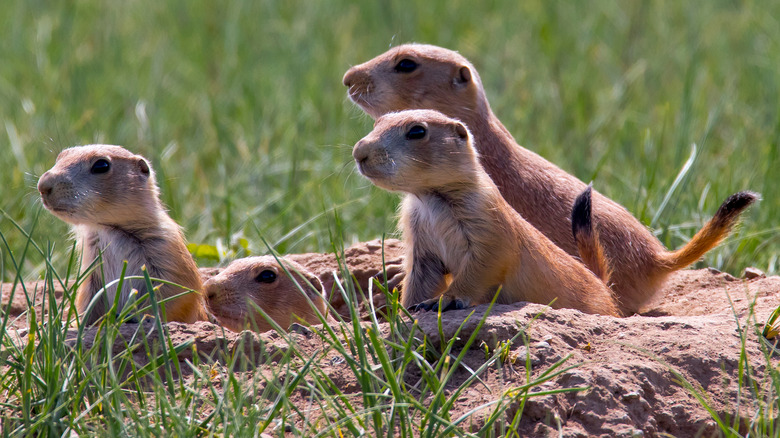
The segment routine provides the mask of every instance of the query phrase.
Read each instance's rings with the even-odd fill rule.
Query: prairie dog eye
[[[424,138],[427,132],[424,126],[419,125],[415,125],[407,131],[406,138],[409,140],[416,140]]]
[[[398,62],[394,69],[399,73],[409,73],[413,71],[417,68],[419,64],[412,60],[408,59],[403,59]]]
[[[101,158],[94,163],[89,171],[93,174],[102,174],[108,172],[110,169],[110,164],[108,160]]]
[[[263,270],[255,279],[257,282],[262,283],[273,283],[276,279],[277,276],[275,272],[271,270]]]

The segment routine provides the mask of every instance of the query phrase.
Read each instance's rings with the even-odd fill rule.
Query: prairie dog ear
[[[319,278],[317,276],[311,275],[311,279],[310,277],[309,280],[314,288],[318,290],[320,293],[320,297],[324,299],[325,300],[327,300],[327,292]]]
[[[472,74],[468,66],[461,66],[453,80],[454,85],[465,85],[471,82],[472,78]]]
[[[140,157],[138,158],[137,159],[137,166],[141,173],[147,176],[150,174],[150,167],[148,163],[144,158]]]
[[[468,131],[466,127],[463,123],[459,122],[456,122],[454,126],[454,130],[457,135],[463,140],[468,140],[468,135],[469,137]]]

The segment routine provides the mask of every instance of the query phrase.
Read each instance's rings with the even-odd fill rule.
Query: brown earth
[[[572,355],[565,365],[580,365],[541,385],[539,391],[584,386],[588,390],[530,398],[525,406],[518,430],[521,436],[558,436],[558,428],[563,436],[658,436],[663,433],[681,437],[718,435],[712,418],[689,391],[683,388],[670,368],[707,394],[715,411],[722,415],[735,413],[742,328],[747,334],[745,348],[754,375],[764,376],[766,365],[761,342],[753,329],[755,322],[763,323],[780,302],[780,278],[750,274],[751,279],[738,279],[724,273],[706,269],[680,271],[671,277],[659,301],[643,314],[624,318],[590,315],[568,309],[554,310],[542,305],[523,303],[495,306],[477,338],[492,347],[524,330],[529,342],[528,350],[519,338],[511,347],[507,364],[488,368],[481,377],[485,385],[475,384],[465,391],[451,412],[452,418],[499,397],[502,392],[526,383],[525,359],[529,359],[533,378],[567,355]],[[175,343],[193,340],[201,357],[222,366],[222,354],[240,348],[255,358],[288,349],[288,344],[278,333],[232,333],[206,322],[189,325],[174,323],[166,325]],[[381,265],[381,246],[375,240],[346,250],[347,263],[363,289]],[[344,361],[332,351],[320,359],[318,365],[345,394],[354,393],[359,401],[360,387]],[[334,283],[335,255],[311,254],[289,256],[319,275],[330,291]],[[471,311],[476,310],[460,336],[462,344],[488,306],[442,314],[442,332],[448,340]],[[16,319],[8,331],[25,333],[27,304],[19,287],[11,304],[7,303],[11,285],[2,285],[2,306]],[[298,350],[310,356],[322,350],[323,342],[315,335],[291,334],[290,338]],[[441,341],[435,313],[416,313],[421,331],[436,344]],[[398,241],[387,241],[385,260],[392,265],[390,277],[399,272],[400,248]],[[466,354],[464,364],[476,370],[486,359],[478,341]],[[153,323],[125,324],[122,329],[128,337],[138,330],[155,337]],[[740,416],[749,419],[755,409],[753,397],[742,393]],[[29,293],[39,286],[34,305],[39,317],[44,304],[39,282],[26,285]],[[457,371],[449,385],[453,390],[470,375],[465,367]],[[330,297],[339,313],[345,313],[345,304],[339,293]],[[410,370],[404,379],[413,385],[420,377],[418,371]],[[471,423],[480,425],[486,413],[476,413]],[[181,353],[181,360],[192,358],[192,349]],[[147,361],[145,353],[139,351],[136,362]],[[382,321],[380,327],[386,336],[390,326]],[[86,332],[85,343],[89,343],[95,329]],[[55,299],[61,299],[61,288],[55,288]],[[268,373],[262,366],[252,372]],[[305,396],[293,395],[303,403]]]

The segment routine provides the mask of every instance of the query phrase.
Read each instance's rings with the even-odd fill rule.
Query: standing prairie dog
[[[472,132],[481,163],[509,204],[529,222],[557,245],[571,255],[578,255],[578,246],[573,238],[569,213],[576,196],[587,187],[584,183],[535,153],[520,146],[492,112],[476,69],[464,57],[453,51],[430,45],[408,44],[393,48],[371,60],[348,70],[343,79],[351,99],[374,119],[390,112],[411,109],[432,109],[463,121]],[[593,196],[593,218],[600,231],[600,242],[612,269],[611,282],[622,313],[629,314],[641,311],[654,297],[669,274],[695,262],[727,236],[741,212],[758,199],[758,194],[742,191],[726,200],[712,219],[681,249],[670,252],[637,220],[622,206],[594,191]]]
[[[120,277],[124,261],[128,262],[125,276],[141,276],[144,265],[151,277],[166,280],[196,291],[165,303],[167,320],[189,323],[208,319],[200,294],[202,287],[201,278],[194,261],[187,249],[181,229],[167,214],[160,200],[154,173],[147,160],[118,146],[102,145],[89,145],[65,149],[59,154],[54,167],[41,176],[37,186],[45,207],[57,217],[72,225],[81,253],[82,267],[90,266],[98,257],[103,260],[79,287],[76,298],[76,307],[81,315],[85,312],[90,302],[99,290]],[[85,318],[83,323],[92,324],[104,315],[112,305],[116,294],[116,285],[107,288],[105,295]],[[126,280],[119,295],[118,310],[123,309],[133,288],[141,295],[148,291],[144,279]],[[161,283],[153,292],[157,301],[185,292],[181,288]]]
[[[407,193],[402,204],[400,220],[407,252],[404,262],[407,274],[402,287],[402,305],[430,309],[438,307],[438,298],[442,293],[442,310],[465,307],[489,302],[498,287],[503,286],[498,298],[499,303],[527,301],[551,305],[556,308],[574,308],[585,312],[616,316],[619,312],[609,288],[577,261],[555,245],[509,206],[480,164],[468,130],[461,122],[432,110],[410,110],[387,114],[378,118],[373,131],[355,145],[353,155],[360,172],[380,188]],[[447,286],[446,275],[451,275],[451,283]]]
[[[285,329],[300,319],[312,324],[320,323],[315,308],[323,315],[327,315],[323,287],[318,277],[308,271],[301,265],[289,260],[281,259],[291,278],[273,256],[262,256],[237,259],[204,283],[207,306],[220,323],[232,331],[241,331],[245,329],[255,329],[260,332],[272,330],[272,326],[249,302],[254,303],[279,325]]]

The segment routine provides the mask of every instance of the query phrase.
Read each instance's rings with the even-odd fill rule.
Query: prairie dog
[[[403,246],[401,241],[396,239],[375,239],[367,242],[361,242],[345,249],[343,254],[323,253],[287,254],[284,257],[285,262],[296,262],[308,272],[316,276],[321,283],[329,304],[334,312],[344,319],[349,320],[352,314],[351,309],[354,303],[348,300],[334,284],[341,273],[341,267],[345,264],[361,293],[356,295],[360,306],[358,311],[364,318],[368,318],[369,303],[362,300],[363,295],[368,293],[370,284],[376,279],[382,284],[387,274],[387,283],[390,290],[399,285],[404,275],[402,266],[403,254]],[[204,282],[222,272],[226,267],[199,268]],[[373,304],[375,308],[385,307],[385,294],[373,293]]]
[[[273,256],[262,256],[237,259],[204,283],[208,307],[221,324],[229,329],[237,332],[246,329],[256,329],[261,332],[274,329],[268,322],[249,302],[253,302],[271,317],[277,324],[286,329],[299,318],[312,324],[321,323],[309,300],[313,303],[322,315],[326,314],[323,286],[318,277],[308,271],[299,264],[288,260],[280,259],[294,279],[288,276]],[[305,291],[308,301],[301,291],[301,290]],[[306,280],[315,288],[311,289]]]
[[[83,315],[96,293],[105,285],[120,278],[124,260],[127,264],[126,276],[140,276],[144,265],[151,277],[167,280],[198,292],[202,290],[201,278],[194,261],[187,249],[181,229],[167,214],[160,200],[154,172],[146,159],[119,146],[103,145],[89,145],[65,149],[58,155],[55,165],[41,176],[37,184],[44,206],[55,216],[72,225],[81,254],[82,266],[86,267],[102,256],[102,261],[79,287],[76,298],[76,309]],[[189,323],[208,319],[200,293],[190,293],[165,304],[167,320]],[[108,287],[104,297],[84,319],[84,323],[92,324],[105,314],[113,304],[117,285]],[[126,304],[132,289],[136,289],[140,296],[147,292],[145,280],[126,280],[119,296],[118,310]],[[157,301],[182,293],[183,289],[161,283],[154,291]]]
[[[363,64],[350,68],[342,78],[352,100],[374,119],[390,112],[411,109],[434,109],[464,122],[473,134],[480,161],[508,203],[525,219],[566,252],[578,256],[578,246],[573,238],[569,213],[576,196],[587,188],[584,183],[535,153],[520,146],[492,112],[478,73],[469,61],[454,51],[430,45],[406,44],[392,49]],[[626,315],[641,311],[654,297],[669,274],[695,262],[726,237],[742,212],[760,197],[753,192],[739,192],[724,202],[716,214],[686,245],[675,251],[668,251],[654,235],[622,206],[594,191],[593,196],[593,219],[600,229],[600,243],[612,269],[611,282],[622,313]]]
[[[402,203],[400,221],[407,253],[404,261],[407,274],[402,287],[402,306],[435,309],[442,294],[442,310],[467,307],[490,301],[498,287],[503,286],[498,298],[499,303],[527,301],[551,305],[556,308],[567,307],[590,313],[618,316],[618,309],[607,286],[577,261],[555,245],[509,206],[480,164],[467,126],[433,110],[410,110],[385,114],[377,119],[373,131],[354,145],[353,156],[360,172],[379,188],[406,193]],[[451,283],[447,286],[446,275],[451,275]]]

